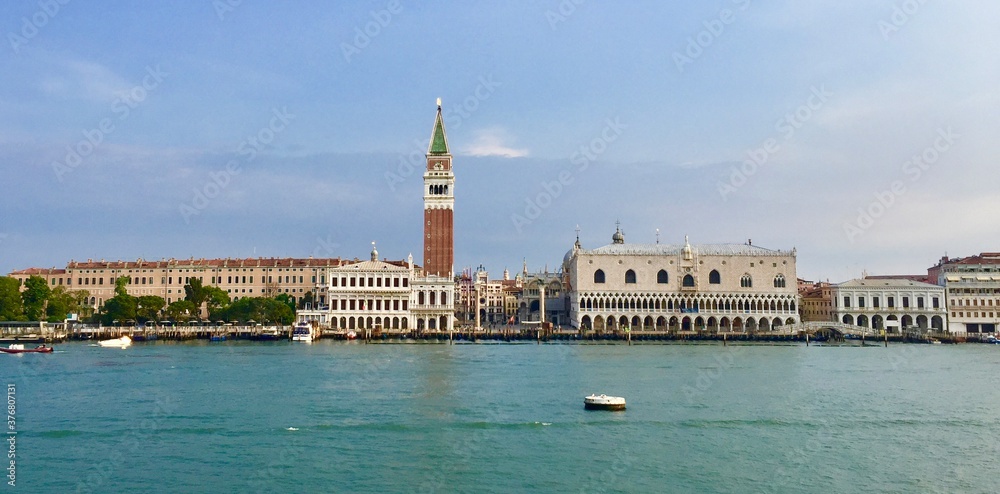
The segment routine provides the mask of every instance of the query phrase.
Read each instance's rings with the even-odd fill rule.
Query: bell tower
[[[452,156],[449,150],[442,115],[441,100],[437,99],[437,111],[426,159],[427,164],[424,179],[424,274],[448,278],[453,278],[454,252],[453,218],[454,206],[454,176],[452,168]]]

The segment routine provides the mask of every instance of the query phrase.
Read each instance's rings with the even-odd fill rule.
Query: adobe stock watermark
[[[908,191],[907,183],[903,178],[890,183],[887,189],[875,190],[873,200],[866,206],[857,208],[857,217],[852,221],[844,221],[843,226],[844,232],[851,244],[867,231]],[[955,133],[951,127],[938,129],[934,142],[902,164],[901,172],[909,179],[909,183],[914,183],[921,179],[930,168],[940,160],[943,155],[951,149],[961,136]]]
[[[889,40],[891,35],[895,34],[919,12],[922,6],[926,4],[928,0],[906,0],[899,4],[894,4],[892,13],[887,20],[879,20],[878,27],[885,41]]]
[[[570,162],[577,167],[567,170],[561,170],[555,180],[549,181],[542,181],[540,185],[542,190],[533,197],[525,197],[523,213],[511,213],[510,219],[518,234],[523,233],[523,228],[531,224],[560,197],[566,188],[574,182],[576,174],[586,171],[592,162],[607,151],[608,147],[620,137],[627,125],[620,123],[620,117],[607,118],[604,127],[599,135],[586,144],[580,146],[578,150],[570,156]]]
[[[341,42],[340,46],[343,55],[347,63],[351,62],[353,57],[369,46],[375,38],[381,34],[385,28],[389,26],[394,16],[399,14],[404,10],[398,0],[390,0],[384,9],[370,11],[371,20],[362,27],[357,27],[354,29],[355,35],[351,43]]]
[[[446,129],[456,130],[480,108],[481,103],[488,100],[503,84],[493,79],[493,74],[485,76],[479,76],[477,85],[473,91],[462,100],[461,104],[453,107],[449,105],[442,105],[442,116]],[[401,156],[395,170],[386,171],[384,175],[387,185],[391,191],[395,192],[397,184],[401,184],[417,171],[421,171],[425,168],[428,145],[428,140],[414,139],[412,151]]]
[[[224,22],[225,17],[243,4],[243,0],[213,0],[212,5],[219,20]]]
[[[723,200],[728,200],[728,195],[736,191],[747,183],[752,176],[756,174],[760,167],[767,163],[773,155],[779,152],[781,148],[781,142],[789,142],[800,129],[818,112],[823,108],[833,94],[822,85],[818,88],[811,86],[811,93],[806,102],[777,120],[774,126],[780,137],[770,137],[761,142],[759,146],[746,151],[747,157],[739,166],[734,165],[730,168],[729,181],[718,181],[717,190]]]
[[[92,155],[99,146],[105,142],[106,138],[116,130],[116,122],[122,122],[129,118],[133,111],[141,105],[155,89],[157,89],[169,74],[161,70],[160,66],[147,66],[141,83],[119,94],[111,104],[111,112],[118,118],[104,117],[94,127],[82,131],[83,138],[75,144],[66,147],[66,154],[63,160],[53,162],[51,166],[59,182],[63,182],[65,175],[71,172],[81,165],[85,159]]]
[[[37,3],[39,9],[30,16],[22,17],[20,33],[8,32],[8,38],[12,49],[17,55],[21,47],[28,44],[30,40],[39,34],[40,30],[44,27],[61,12],[63,7],[68,4],[71,0],[42,0]]]
[[[179,207],[179,212],[184,220],[185,224],[190,224],[192,217],[198,215],[209,206],[212,200],[219,196],[231,183],[234,177],[242,172],[242,166],[251,163],[263,147],[271,144],[280,133],[284,131],[296,116],[288,112],[287,106],[280,109],[272,108],[272,115],[267,125],[263,126],[254,134],[243,140],[236,148],[236,152],[239,157],[229,160],[221,170],[209,173],[209,179],[203,186],[194,189],[194,195],[190,203],[182,203]]]
[[[727,26],[735,22],[738,12],[746,11],[750,7],[751,0],[731,0],[737,10],[726,8],[721,9],[715,18],[702,22],[704,29],[693,35],[688,37],[686,47],[681,51],[673,51],[672,59],[679,73],[683,73],[686,65],[690,65],[704,54],[705,50],[715,43],[725,32]]]
[[[313,250],[311,255],[315,258],[327,257],[335,254],[341,245],[334,241],[334,237],[329,234],[325,238],[317,237],[316,239],[317,245]]]
[[[556,30],[558,24],[567,21],[568,18],[577,12],[577,7],[585,3],[585,0],[560,0],[554,10],[552,9],[545,12],[545,17],[549,24],[551,30]]]

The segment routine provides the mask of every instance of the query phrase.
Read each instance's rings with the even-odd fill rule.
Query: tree
[[[102,324],[108,325],[116,323],[123,324],[128,321],[135,320],[137,316],[138,298],[125,294],[127,295],[118,295],[106,301],[101,309],[101,313],[99,318]]]
[[[46,307],[47,322],[60,322],[66,319],[69,313],[79,312],[81,307],[80,302],[81,299],[86,300],[89,298],[89,292],[82,290],[83,294],[73,291],[67,290],[64,286],[60,285],[53,289],[50,293]]]
[[[39,321],[43,317],[45,306],[51,291],[45,279],[36,275],[32,275],[25,282],[25,290],[21,293],[25,314],[30,321]]]
[[[274,299],[288,306],[294,314],[295,308],[295,303],[292,297],[289,294],[284,293],[277,295]]]
[[[186,296],[185,299],[195,304],[196,307],[201,307],[202,303],[204,303],[209,294],[208,290],[203,285],[202,281],[198,278],[192,277],[184,287]]]
[[[87,290],[75,290],[70,292],[73,296],[76,307],[80,314],[80,319],[84,319],[93,315],[94,309],[90,302],[90,292]]]
[[[110,325],[116,322],[121,323],[136,319],[138,308],[138,299],[128,294],[126,286],[130,283],[131,279],[125,275],[116,279],[115,297],[105,301],[97,318],[102,324]]]
[[[20,291],[20,284],[17,279],[9,277],[0,277],[0,320],[7,321],[13,321],[24,320],[23,302]]]
[[[137,302],[137,319],[142,322],[153,321],[159,321],[159,315],[166,305],[165,300],[159,296],[153,296],[139,296]]]
[[[299,309],[304,309],[308,307],[313,308],[314,304],[314,299],[313,292],[309,291],[302,296],[299,301]]]
[[[194,304],[194,303],[187,300],[180,300],[173,302],[167,306],[166,313],[169,318],[177,322],[184,322],[197,315],[198,309]]]

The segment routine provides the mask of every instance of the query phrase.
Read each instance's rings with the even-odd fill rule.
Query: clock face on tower
[[[434,166],[434,169],[437,170],[442,170],[443,168],[443,166],[441,162],[437,162]]]

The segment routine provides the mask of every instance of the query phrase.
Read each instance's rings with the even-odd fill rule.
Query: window
[[[695,281],[693,276],[689,274],[685,275],[682,281],[682,286],[687,287],[694,287],[695,285]]]
[[[740,284],[742,288],[751,288],[752,286],[752,279],[750,275],[748,274],[744,274],[741,278]]]
[[[894,296],[889,296],[887,299],[887,307],[892,308],[896,307],[895,306]]]
[[[844,296],[843,299],[843,307],[848,308],[850,308],[851,307],[850,298],[849,296]]]
[[[636,275],[634,271],[630,269],[626,271],[625,276],[625,283],[628,284],[635,284],[636,282]]]
[[[605,274],[602,270],[598,269],[594,274],[594,283],[598,284],[602,284],[605,283]]]
[[[921,309],[923,309],[925,305],[924,301],[924,297],[917,297],[917,307]]]
[[[712,270],[709,275],[709,283],[712,284],[721,284],[721,278],[720,273],[716,270]]]
[[[864,308],[865,306],[865,299],[863,296],[859,296],[858,299],[858,307],[860,308]]]
[[[776,288],[785,288],[786,286],[786,282],[785,278],[783,274],[779,274],[774,278],[773,285]]]
[[[665,284],[668,283],[669,279],[668,273],[664,270],[661,269],[657,274],[657,283],[661,284]]]
[[[933,297],[932,300],[932,304],[933,308],[937,309],[940,308],[939,298],[937,297]]]
[[[878,296],[873,296],[872,299],[872,304],[873,308],[879,308],[880,306],[880,300]]]
[[[905,308],[909,308],[910,306],[909,301],[909,297],[905,296],[903,297],[902,298],[902,306]]]

